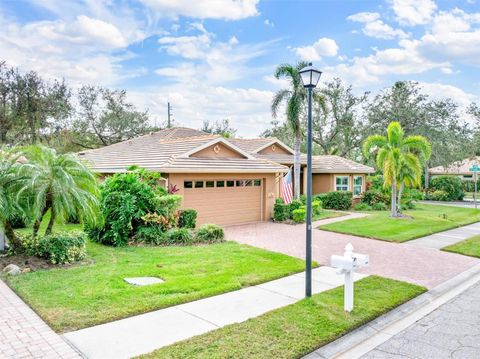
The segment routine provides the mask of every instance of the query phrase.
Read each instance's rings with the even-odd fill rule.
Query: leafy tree
[[[140,112],[132,104],[127,101],[126,91],[122,90],[110,90],[102,87],[84,86],[78,91],[78,110],[72,125],[70,137],[72,143],[77,146],[83,148],[96,148],[101,146],[105,146],[132,138],[147,133],[153,129],[149,124],[147,112]]]
[[[387,132],[387,136],[377,135],[368,136],[363,145],[364,156],[368,158],[373,155],[375,158],[377,167],[383,171],[384,181],[385,186],[391,186],[391,217],[399,217],[397,207],[397,192],[399,187],[403,189],[403,185],[409,183],[411,179],[419,180],[421,175],[422,161],[427,161],[431,154],[431,146],[427,139],[422,136],[411,136],[405,137],[404,132],[399,122],[392,122],[388,125]]]
[[[42,146],[29,146],[23,152],[28,161],[24,166],[27,174],[29,183],[34,192],[34,217],[33,236],[37,235],[41,223],[46,213],[50,210],[50,219],[44,235],[51,234],[56,218],[64,220],[73,216],[85,223],[96,223],[98,216],[98,186],[96,177],[85,164],[72,154],[57,154],[55,150]]]
[[[366,103],[367,99],[368,93],[357,96],[353,94],[352,87],[344,85],[340,79],[335,79],[318,89],[314,98],[313,135],[313,140],[320,148],[322,154],[336,154],[343,157],[355,157],[355,150],[361,148],[361,144],[365,137],[366,133],[366,126],[362,118],[362,106]]]
[[[204,132],[222,136],[226,138],[234,137],[237,131],[237,130],[230,126],[230,123],[228,119],[223,119],[225,120],[210,122],[209,120],[205,120],[203,123],[202,127],[200,130]]]
[[[300,62],[296,65],[284,64],[278,66],[274,74],[276,79],[285,78],[289,81],[289,88],[280,90],[274,95],[271,106],[272,117],[276,118],[283,105],[285,105],[287,124],[294,136],[294,196],[297,200],[300,196],[300,165],[301,144],[303,136],[303,132],[302,121],[306,96],[306,92],[303,86],[299,72],[303,68],[309,65],[305,62]]]
[[[25,203],[20,200],[19,189],[24,186],[23,179],[19,172],[22,165],[21,157],[15,150],[9,149],[0,149],[0,250],[5,249],[5,235],[14,248],[21,248],[21,243],[15,234],[11,222],[13,215],[18,215],[18,213],[23,213],[26,207],[24,207]]]

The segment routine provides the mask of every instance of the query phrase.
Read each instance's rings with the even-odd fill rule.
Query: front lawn
[[[442,248],[442,250],[446,251],[465,255],[480,258],[480,235],[475,236],[455,244]]]
[[[263,315],[238,324],[233,324],[225,327],[160,349],[143,357],[148,358],[276,358],[299,358],[309,353],[390,310],[424,292],[425,288],[407,283],[375,276],[371,276],[356,282],[355,287],[355,308],[353,312],[347,313],[343,311],[343,286],[313,296],[291,305],[267,313]]]
[[[416,204],[416,209],[405,211],[404,214],[414,218],[390,218],[390,211],[374,211],[368,212],[369,216],[320,226],[319,229],[330,231],[395,242],[402,242],[476,222],[480,220],[480,210],[450,206],[446,206],[425,204]]]
[[[326,210],[322,210],[319,214],[312,217],[312,221],[316,221],[324,219],[340,217],[343,216],[348,215],[348,213],[338,211]]]
[[[90,326],[210,296],[275,279],[304,270],[304,261],[284,255],[232,242],[227,242],[219,244],[183,247],[130,247],[114,248],[88,242],[88,259],[86,264],[73,266],[67,269],[62,268],[32,272],[13,277],[4,277],[9,285],[38,313],[57,331],[63,332]],[[164,279],[165,283],[142,287],[133,286],[124,282],[123,277],[152,276]]]

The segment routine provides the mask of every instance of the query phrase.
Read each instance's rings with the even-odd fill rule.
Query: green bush
[[[168,244],[173,245],[187,245],[192,244],[193,240],[193,238],[190,230],[186,228],[172,228],[165,233],[166,240]]]
[[[303,206],[300,208],[296,209],[292,211],[292,218],[295,223],[301,223],[305,221],[306,217],[306,210]]]
[[[289,219],[290,214],[289,207],[288,205],[284,204],[284,202],[282,198],[277,198],[274,205],[273,218],[274,222],[283,222]]]
[[[184,209],[179,211],[179,218],[178,223],[179,227],[184,228],[194,229],[196,226],[197,215],[197,211],[194,209]]]
[[[223,228],[217,225],[213,224],[203,224],[198,230],[195,235],[195,242],[200,243],[215,243],[224,241],[224,232]]]
[[[167,245],[168,243],[167,238],[165,233],[161,227],[156,225],[150,225],[146,226],[139,227],[133,239],[134,242],[139,243],[154,245]]]
[[[312,201],[312,214],[313,216],[317,216],[321,214],[322,210],[323,204],[321,200],[316,199]]]
[[[368,211],[372,210],[372,207],[366,203],[362,202],[358,203],[354,206],[355,211],[356,210],[359,211]]]
[[[323,208],[327,209],[342,210],[349,210],[352,205],[352,192],[346,191],[333,191],[335,192],[330,192],[322,194],[315,196],[315,198],[321,200],[323,204]]]
[[[387,205],[390,203],[390,199],[388,195],[381,191],[377,189],[368,189],[370,190],[366,191],[362,194],[361,201],[362,202],[370,206],[372,206],[377,203],[383,203]]]
[[[415,188],[406,188],[404,189],[403,198],[411,200],[423,200],[424,196],[423,192]]]
[[[384,190],[384,179],[383,175],[375,175],[373,176],[367,176],[366,182],[368,191],[369,190],[373,190],[382,191]]]
[[[475,190],[475,181],[473,180],[462,180],[462,188],[464,192],[474,192]],[[477,181],[477,191],[480,191],[480,181]]]
[[[401,208],[403,210],[410,210],[415,208],[415,205],[412,200],[407,200],[406,202],[402,201]]]
[[[48,260],[54,264],[59,264],[72,263],[84,259],[86,256],[86,235],[82,232],[71,232],[67,233],[57,233],[47,236],[26,240],[24,242],[25,250],[28,255],[34,255]]]
[[[293,200],[288,206],[288,218],[292,219],[293,217],[293,211],[297,209],[298,209],[303,206],[303,204],[301,200]]]
[[[372,205],[372,209],[378,211],[383,211],[388,209],[386,208],[388,208],[386,204],[382,202],[378,202]]]
[[[449,196],[447,193],[447,192],[441,190],[438,190],[434,191],[427,191],[424,196],[425,200],[440,201],[449,201]]]
[[[440,176],[431,179],[430,184],[430,191],[444,191],[447,195],[447,199],[445,199],[449,201],[462,200],[465,195],[463,189],[462,181],[459,177],[455,176]]]

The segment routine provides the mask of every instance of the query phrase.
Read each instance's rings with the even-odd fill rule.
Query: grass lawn
[[[54,223],[53,230],[55,232],[62,232],[79,231],[83,231],[83,225],[79,224],[67,224],[57,221]],[[47,212],[43,219],[39,229],[39,235],[43,235],[50,219],[50,212]],[[15,232],[24,235],[31,235],[33,229],[29,228],[22,228],[20,229],[16,229]]]
[[[424,204],[416,204],[416,209],[406,211],[403,213],[414,218],[390,218],[390,211],[370,211],[368,217],[353,219],[345,221],[323,225],[319,227],[320,229],[330,231],[395,242],[402,242],[457,227],[480,221],[480,210],[448,206]]]
[[[355,308],[353,312],[347,313],[343,311],[343,287],[339,287],[313,296],[313,297],[238,324],[233,324],[225,327],[163,348],[143,357],[148,358],[281,358],[299,358],[326,344],[416,296],[424,292],[425,288],[403,282],[374,276],[370,276],[355,283]]]
[[[475,236],[455,244],[442,248],[443,251],[446,251],[465,255],[480,258],[480,235]]]
[[[286,276],[304,270],[304,261],[284,255],[232,242],[204,246],[174,247],[132,247],[114,248],[88,242],[88,260],[86,264],[63,268],[37,271],[14,277],[4,277],[9,285],[38,313],[57,331],[64,332],[118,319],[125,317],[214,295]],[[123,277],[154,276],[164,279],[165,283],[142,287],[133,286],[124,282]]]
[[[324,219],[339,217],[347,215],[348,213],[337,211],[326,210],[322,210],[319,215],[315,216],[312,217],[312,221],[316,221]]]

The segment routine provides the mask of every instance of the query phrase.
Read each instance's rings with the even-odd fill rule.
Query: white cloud
[[[271,20],[267,19],[265,19],[264,22],[265,25],[273,28],[275,26],[273,22]]]
[[[202,19],[215,19],[236,20],[250,17],[258,15],[257,5],[259,0],[203,0],[199,1],[183,0],[141,0],[142,3],[156,12],[157,16],[165,16],[174,17],[183,16]]]
[[[383,22],[380,18],[380,14],[376,13],[365,12],[361,12],[347,17],[347,20],[363,23],[364,25],[361,31],[366,35],[370,37],[384,39],[406,38],[409,36],[403,30],[399,29],[394,29],[389,25]]]
[[[436,3],[432,0],[391,0],[392,8],[395,14],[397,21],[401,24],[407,26],[412,26],[421,25],[429,23],[433,15],[437,8]]]
[[[455,86],[446,84],[439,83],[435,83],[419,82],[419,84],[422,88],[429,96],[432,99],[437,100],[441,100],[447,98],[451,98],[460,105],[460,107],[466,108],[473,102],[478,101],[480,98],[474,94],[468,93],[461,89]]]
[[[303,47],[299,47],[294,49],[295,53],[303,60],[308,61],[316,61],[320,60],[322,56],[332,57],[337,55],[339,48],[334,39],[326,38],[321,38],[312,45]]]

